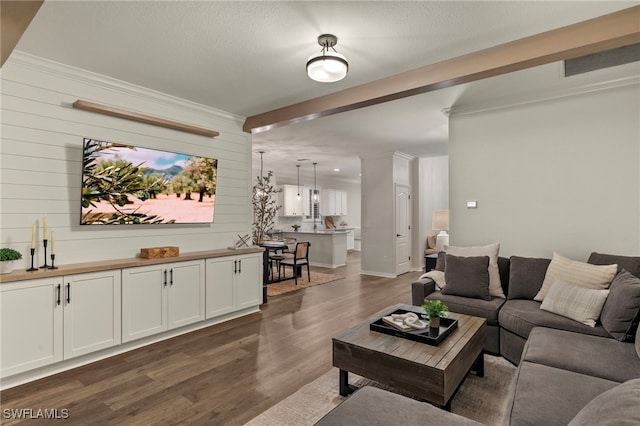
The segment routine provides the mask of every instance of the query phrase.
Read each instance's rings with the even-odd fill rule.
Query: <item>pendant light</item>
[[[296,165],[297,169],[297,184],[298,188],[297,193],[297,199],[299,200],[301,199],[300,188],[300,165],[298,164]]]
[[[317,162],[313,162],[314,170],[314,180],[313,201],[313,211],[311,212],[313,217],[313,228],[317,230],[316,220],[318,204],[318,195],[316,177],[316,170]]]
[[[336,36],[331,34],[323,34],[318,37],[318,43],[322,48],[321,52],[311,56],[307,62],[306,66],[308,77],[316,81],[328,83],[332,82],[336,82],[343,79],[346,75],[348,71],[348,63],[344,55],[337,53],[334,47],[338,40]]]

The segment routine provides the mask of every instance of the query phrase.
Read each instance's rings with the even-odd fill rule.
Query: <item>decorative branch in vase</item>
[[[258,176],[256,185],[253,186],[252,202],[253,206],[254,220],[252,227],[253,244],[257,245],[261,244],[267,232],[273,229],[277,212],[281,207],[277,202],[277,194],[283,191],[271,183],[273,175],[273,171],[268,171],[266,176]]]

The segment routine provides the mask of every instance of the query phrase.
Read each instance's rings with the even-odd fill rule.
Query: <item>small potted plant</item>
[[[448,311],[448,307],[440,300],[426,300],[422,306],[429,320],[429,326],[432,328],[440,328],[440,318],[445,317]]]
[[[8,273],[12,272],[13,268],[13,261],[21,259],[22,257],[21,253],[15,250],[8,248],[2,248],[0,251],[0,273],[5,274],[3,273]]]
[[[294,230],[294,232],[298,232],[298,230],[300,227],[300,225],[296,224],[294,224],[291,226]]]

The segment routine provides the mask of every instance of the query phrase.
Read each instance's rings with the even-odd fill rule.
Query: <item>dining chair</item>
[[[302,266],[306,265],[307,272],[308,276],[308,280],[310,281],[310,269],[308,260],[310,243],[307,241],[302,242],[297,242],[295,246],[295,250],[292,258],[285,258],[279,262],[279,268],[281,268],[283,272],[286,272],[284,267],[288,266],[292,267],[293,277],[295,281],[295,285],[297,285],[298,271]],[[279,276],[280,274],[280,269],[279,270]]]

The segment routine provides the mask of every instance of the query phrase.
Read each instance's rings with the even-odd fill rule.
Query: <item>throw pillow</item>
[[[436,234],[428,234],[427,239],[427,248],[431,249],[435,249],[436,246],[437,236]]]
[[[425,273],[420,276],[420,279],[425,278],[429,278],[433,280],[435,284],[435,286],[437,290],[441,290],[445,287],[446,283],[445,279],[445,275],[443,271],[433,270],[430,271],[426,273]]]
[[[589,289],[573,285],[557,278],[552,284],[539,309],[541,309],[575,320],[591,327],[595,327],[596,321],[599,317],[606,299],[610,290],[603,290]]]
[[[577,286],[594,289],[607,289],[617,272],[617,265],[611,265],[599,266],[572,260],[562,256],[554,252],[553,257],[546,272],[544,281],[540,290],[533,299],[537,301],[543,301],[548,290],[554,280],[559,279]]]
[[[616,275],[611,284],[609,296],[606,301],[603,308],[600,319],[602,325],[611,336],[620,341],[627,341],[632,340],[633,334],[632,325],[640,309],[640,278],[636,277],[624,269],[623,271]]]
[[[484,256],[488,256],[490,260],[488,268],[489,280],[489,290],[491,296],[505,298],[505,296],[501,284],[498,263],[497,264],[500,245],[498,242],[490,245],[482,246],[462,247],[450,246],[446,249],[446,253],[451,255],[467,257]]]
[[[640,424],[640,409],[638,409],[638,402],[640,399],[640,379],[633,379],[622,383],[596,397],[584,406],[571,421],[567,426],[606,426],[635,425]]]
[[[608,254],[604,254],[593,252],[588,259],[588,263],[596,265],[603,265],[618,264],[618,271],[619,273],[623,268],[636,277],[640,277],[640,257],[614,255]]]
[[[485,300],[491,300],[491,296],[489,290],[489,275],[488,270],[489,260],[489,256],[475,257],[460,257],[446,254],[446,269],[444,273],[445,277],[446,286],[441,290],[442,294],[460,296]]]
[[[513,256],[510,258],[509,285],[508,299],[523,299],[532,300],[536,295],[540,289],[544,280],[547,269],[551,261],[550,259],[536,258],[530,258]]]

